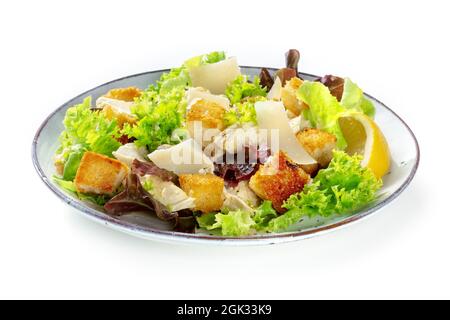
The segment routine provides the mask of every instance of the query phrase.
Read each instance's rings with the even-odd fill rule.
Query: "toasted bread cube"
[[[85,152],[82,158],[74,180],[77,191],[83,193],[103,194],[112,195],[117,189],[128,173],[129,169],[125,164],[119,161],[97,153],[91,152]]]
[[[189,109],[186,117],[188,129],[192,137],[194,136],[193,130],[195,121],[201,122],[203,129],[217,129],[222,132],[225,127],[224,120],[225,108],[221,105],[217,103],[201,99],[196,101],[191,105]]]
[[[333,151],[336,147],[337,140],[335,136],[332,134],[319,129],[310,128],[299,132],[296,136],[298,140],[309,154],[319,163],[321,168],[327,167],[331,160],[333,156]]]
[[[272,205],[278,213],[284,213],[286,210],[282,208],[283,202],[291,196],[291,195],[302,191],[305,184],[309,183],[310,177],[299,165],[294,163],[288,158],[284,152],[281,151],[277,153],[262,166],[258,170],[250,179],[250,188],[262,199],[272,201]]]
[[[286,109],[296,116],[300,115],[302,111],[308,106],[298,99],[296,93],[298,89],[304,82],[299,78],[295,77],[290,79],[281,90],[281,100]]]
[[[195,211],[200,211],[204,213],[219,211],[223,205],[224,197],[223,193],[224,187],[224,181],[223,179],[212,174],[181,174],[179,178],[180,185],[183,191],[189,196],[195,199]]]
[[[103,95],[107,98],[115,99],[119,100],[132,102],[136,98],[140,96],[141,95],[141,91],[139,88],[135,87],[129,87],[125,88],[118,88],[109,90],[106,95]]]
[[[114,118],[117,122],[117,125],[121,128],[123,127],[125,123],[128,123],[132,125],[137,123],[137,118],[129,114],[122,112],[113,106],[111,105],[105,105],[102,110],[102,112],[105,116],[106,118],[110,120],[114,120]]]

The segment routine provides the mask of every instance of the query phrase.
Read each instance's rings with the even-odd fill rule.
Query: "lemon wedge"
[[[364,157],[361,164],[364,167],[371,169],[377,178],[381,178],[389,171],[390,165],[390,153],[388,144],[382,132],[375,122],[369,117],[361,113],[351,113],[340,118],[339,123],[344,136],[348,145],[345,151],[351,155],[356,154],[360,154]]]

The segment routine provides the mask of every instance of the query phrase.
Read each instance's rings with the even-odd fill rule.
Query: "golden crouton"
[[[117,122],[117,125],[121,128],[123,127],[125,123],[129,123],[131,125],[136,124],[137,120],[137,118],[129,114],[122,112],[121,113],[118,109],[111,105],[106,104],[103,108],[101,112],[104,114],[106,118],[110,120],[114,120],[114,118]]]
[[[188,129],[192,137],[194,136],[194,121],[198,121],[202,123],[202,129],[217,129],[221,131],[225,128],[223,117],[224,119],[225,109],[219,104],[214,102],[206,101],[202,99],[197,101],[191,105],[186,117]]]
[[[303,80],[297,77],[293,77],[295,78],[290,79],[281,90],[281,99],[285,108],[296,116],[300,115],[303,109],[307,108],[308,106],[297,98],[297,94],[296,93],[299,87],[303,84]]]
[[[250,187],[261,199],[272,201],[273,206],[277,212],[282,213],[286,211],[282,206],[283,202],[291,196],[291,195],[302,191],[305,184],[309,183],[310,176],[298,165],[290,161],[283,151],[279,151],[274,157],[259,168],[255,175],[252,176],[249,183]]]
[[[331,160],[333,156],[333,151],[336,147],[337,138],[334,135],[319,129],[309,128],[311,129],[306,129],[300,132],[296,135],[297,139],[300,143],[311,156],[320,164],[321,168],[327,167]]]
[[[97,153],[91,152],[86,152],[83,156],[74,181],[77,191],[83,193],[105,194],[112,195],[122,182],[128,173],[128,167],[123,163],[119,161]]]
[[[217,211],[221,209],[224,199],[223,195],[224,185],[224,181],[223,179],[212,174],[181,174],[179,178],[180,185],[183,191],[185,191],[187,195],[195,199],[195,206],[194,210],[206,213]]]
[[[132,102],[136,98],[140,96],[141,95],[141,91],[139,88],[135,87],[129,87],[125,88],[120,88],[112,89],[104,95],[107,98],[115,99],[119,100]]]

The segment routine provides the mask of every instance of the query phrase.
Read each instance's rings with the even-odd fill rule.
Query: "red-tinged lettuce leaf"
[[[196,220],[191,210],[186,209],[178,212],[178,217],[176,221],[176,223],[174,227],[174,230],[178,232],[192,233],[195,231],[196,225]]]
[[[286,60],[286,67],[295,70],[296,74],[298,74],[298,65],[300,58],[300,52],[296,49],[291,49],[285,54]]]
[[[275,77],[278,77],[280,80],[283,86],[291,79],[298,76],[298,74],[296,70],[291,68],[282,68],[277,71]]]
[[[341,101],[343,95],[345,79],[336,76],[330,75],[326,75],[316,80],[318,82],[320,82],[325,85],[329,89],[331,94],[339,101]]]
[[[285,55],[286,59],[286,67],[280,69],[276,72],[275,79],[277,76],[280,80],[283,86],[287,83],[286,82],[295,77],[298,77],[298,65],[300,58],[300,54],[298,50],[294,49],[290,49]]]
[[[244,181],[248,180],[255,174],[258,169],[260,164],[264,164],[267,160],[271,153],[270,149],[266,146],[259,146],[256,152],[256,163],[251,163],[250,158],[250,153],[255,151],[248,147],[245,148],[245,163],[238,163],[238,158],[236,153],[234,156],[234,163],[227,163],[227,160],[231,158],[226,153],[223,157],[223,162],[214,164],[215,168],[214,173],[218,176],[222,177],[226,181],[229,186],[237,185],[240,181]]]
[[[124,191],[114,197],[105,204],[104,207],[107,213],[114,216],[120,216],[135,211],[144,211],[156,214],[159,219],[173,223],[174,231],[189,233],[195,232],[196,222],[191,210],[184,210],[177,212],[170,212],[165,206],[155,199],[142,187],[138,175],[134,173],[130,173],[127,178]]]
[[[179,215],[175,212],[170,212],[166,207],[156,200],[143,188],[137,175],[133,173],[130,173],[127,178],[125,186],[125,190],[114,197],[104,205],[104,207],[107,213],[112,215],[119,216],[134,211],[149,211],[154,213],[162,220],[168,221],[175,220]]]
[[[237,185],[241,181],[249,180],[253,174],[255,174],[258,168],[257,164],[215,164],[215,174],[220,177],[224,179],[229,185]]]
[[[133,160],[131,168],[133,173],[140,176],[149,175],[153,175],[158,177],[165,181],[170,181],[177,184],[178,182],[178,176],[174,173],[164,169],[160,168],[150,161],[148,162],[143,162],[136,159]]]
[[[269,91],[272,87],[274,83],[274,79],[266,68],[262,68],[259,76],[260,78],[260,83],[262,87],[264,87]]]

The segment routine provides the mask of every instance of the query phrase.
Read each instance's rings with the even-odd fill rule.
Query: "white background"
[[[250,1],[128,1],[1,1],[0,8],[1,176],[0,195],[0,298],[260,298],[450,298],[449,133],[449,22],[447,1]],[[325,236],[301,242],[277,246],[240,248],[174,245],[141,240],[111,230],[87,220],[56,198],[39,179],[31,164],[30,149],[34,132],[49,113],[73,96],[107,81],[126,75],[178,65],[187,57],[214,50],[224,50],[237,57],[242,65],[283,66],[285,50],[298,47],[302,53],[300,68],[304,72],[350,76],[368,92],[379,98],[401,115],[417,134],[422,149],[422,162],[415,180],[399,199],[378,214],[361,223]]]

